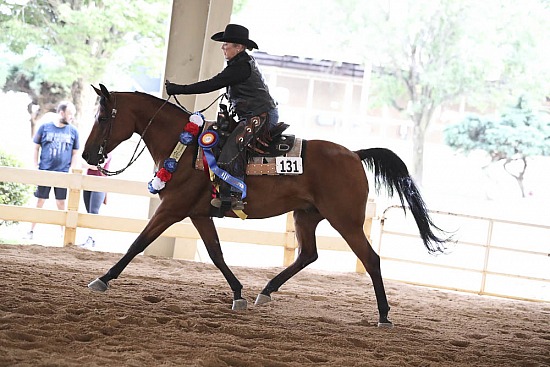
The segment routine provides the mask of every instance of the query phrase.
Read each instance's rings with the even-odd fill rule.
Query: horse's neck
[[[139,110],[134,111],[140,122],[136,127],[136,133],[140,135],[148,149],[156,165],[162,167],[164,160],[170,157],[179,139],[179,135],[183,132],[184,123],[181,122],[189,118],[182,114],[180,114],[169,105],[160,105],[151,107],[153,104],[138,101]]]

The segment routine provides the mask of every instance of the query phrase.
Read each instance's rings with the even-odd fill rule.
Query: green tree
[[[495,104],[514,93],[530,90],[540,98],[548,92],[550,87],[547,81],[548,71],[542,70],[545,64],[543,54],[540,50],[547,38],[543,36],[550,30],[546,19],[550,14],[541,1],[528,1],[518,4],[511,2],[477,2],[454,0],[435,1],[405,1],[398,3],[405,7],[383,9],[375,13],[377,27],[371,37],[384,42],[372,44],[380,56],[379,63],[382,73],[374,79],[374,94],[409,116],[413,123],[413,161],[412,170],[417,180],[421,182],[423,174],[423,157],[425,136],[436,108],[452,103],[465,96],[471,106],[482,108],[489,104]]]
[[[250,1],[248,0],[233,0],[233,2],[232,13],[235,14],[239,13],[247,4]]]
[[[70,99],[76,104],[78,113],[82,110],[83,90],[88,84],[98,82],[103,75],[108,65],[121,58],[121,50],[127,50],[138,46],[140,51],[139,57],[124,64],[116,64],[121,68],[120,72],[126,72],[139,66],[148,66],[161,63],[164,57],[164,44],[170,4],[170,0],[138,0],[130,2],[118,1],[88,0],[55,1],[41,0],[16,1],[0,0],[0,22],[2,29],[0,36],[0,48],[12,55],[1,61],[8,61],[8,72],[0,75],[3,90],[21,91],[28,93],[34,103],[40,106],[41,113],[51,111],[60,99]],[[32,125],[37,116],[33,116]]]
[[[502,163],[505,171],[515,179],[520,189],[522,197],[526,196],[524,185],[524,176],[528,166],[528,158],[539,156],[550,156],[550,119],[548,115],[535,111],[529,106],[524,97],[520,97],[516,105],[508,109],[496,120],[486,117],[470,116],[458,123],[448,126],[444,131],[445,141],[448,146],[465,155],[477,150],[485,152],[490,160],[489,164]]]
[[[0,204],[9,205],[16,205],[20,206],[25,204],[29,197],[31,189],[30,185],[8,182],[0,182]],[[22,167],[23,165],[12,156],[0,150],[0,166],[15,167]],[[0,218],[0,226],[13,224],[14,222],[2,220]]]

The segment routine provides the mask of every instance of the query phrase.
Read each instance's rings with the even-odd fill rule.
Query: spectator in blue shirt
[[[78,158],[79,140],[79,135],[75,126],[71,124],[76,113],[76,109],[73,103],[65,101],[60,103],[57,108],[56,114],[52,113],[50,118],[39,127],[33,139],[35,144],[34,155],[34,166],[40,170],[44,170],[60,172],[69,172],[69,169],[79,167],[80,162]],[[34,195],[37,199],[36,208],[42,208],[46,200],[49,198],[51,187],[38,185]],[[54,187],[54,192],[58,210],[65,210],[67,192],[66,188]],[[32,239],[36,223],[32,223],[30,232],[26,235],[28,239]]]

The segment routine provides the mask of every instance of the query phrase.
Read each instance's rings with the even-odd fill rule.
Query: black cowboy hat
[[[244,45],[248,48],[254,48],[258,49],[258,45],[253,41],[249,39],[249,32],[247,28],[243,26],[235,24],[228,24],[226,27],[224,32],[219,32],[215,34],[211,37],[212,40],[220,42],[228,42],[240,44]]]

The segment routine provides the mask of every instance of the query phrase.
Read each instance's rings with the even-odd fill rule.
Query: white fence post
[[[283,265],[288,266],[294,262],[295,258],[295,250],[297,247],[297,243],[295,233],[295,229],[293,215],[290,211],[287,215],[284,249],[284,254]]]
[[[373,246],[371,235],[373,220],[376,215],[376,204],[373,198],[369,198],[367,202],[366,211],[366,216],[364,224],[363,229],[371,247]],[[361,274],[365,274],[366,270],[364,266],[358,258],[356,264],[356,272]]]
[[[492,236],[493,230],[493,222],[491,219],[488,224],[488,229],[486,241],[485,245],[485,249],[483,265],[481,282],[480,287],[480,293],[478,294],[484,294],[485,292],[485,287],[486,283],[489,258],[491,247]]]
[[[76,243],[76,231],[78,220],[78,213],[80,200],[82,189],[82,169],[73,169],[69,179],[69,183],[67,203],[67,210],[65,223],[63,245],[68,246]]]

